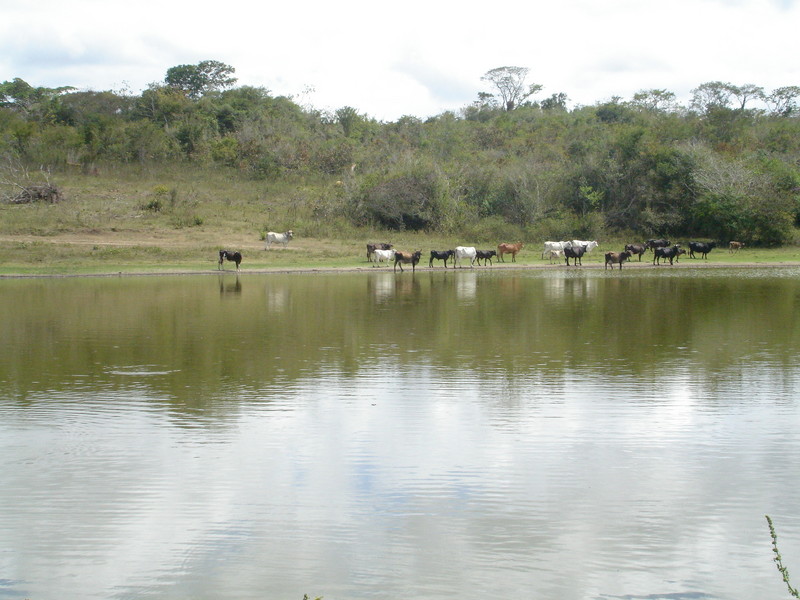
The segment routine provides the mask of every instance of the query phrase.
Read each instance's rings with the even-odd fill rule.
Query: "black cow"
[[[399,263],[400,265],[401,272],[403,272],[402,264],[412,264],[412,269],[415,273],[415,268],[419,261],[421,257],[421,251],[419,250],[412,253],[410,252],[395,252],[395,259],[394,269],[395,273]]]
[[[700,253],[702,258],[707,259],[707,254],[716,246],[716,242],[697,242],[693,241],[689,243],[689,258],[696,258],[694,254],[696,252]]]
[[[393,244],[389,243],[367,243],[366,246],[367,256],[368,262],[372,262],[372,255],[376,249],[385,250],[390,250],[393,248]]]
[[[492,264],[492,256],[497,257],[497,251],[493,250],[476,250],[476,261],[480,265],[480,260],[484,260],[484,267],[486,264],[487,259],[490,265]]]
[[[564,252],[566,264],[568,267],[570,264],[570,258],[572,258],[574,266],[582,265],[582,256],[586,253],[587,249],[587,245],[581,245],[583,246],[565,247]]]
[[[673,265],[673,261],[681,254],[685,253],[685,250],[681,249],[677,244],[670,247],[658,247],[654,248],[654,254],[653,265],[660,264],[660,259],[669,260],[670,265]]]
[[[671,242],[666,239],[650,239],[645,242],[645,247],[655,250],[655,248],[665,248],[670,246]]]
[[[447,261],[454,257],[455,251],[453,250],[439,251],[431,250],[430,254],[429,267],[432,268],[434,259],[443,260],[445,268],[447,268]]]
[[[235,262],[237,271],[239,270],[239,266],[242,261],[242,256],[240,252],[237,251],[221,250],[219,252],[218,270],[223,268],[222,266],[224,261],[227,260],[233,262]]]
[[[646,251],[648,247],[646,244],[636,243],[631,244],[625,244],[624,250],[631,253],[631,255],[638,255],[639,262],[641,262],[641,257]]]

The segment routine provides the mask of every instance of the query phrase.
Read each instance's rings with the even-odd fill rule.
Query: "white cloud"
[[[617,95],[627,99],[640,89],[667,88],[685,102],[691,89],[706,81],[718,80],[774,87],[800,84],[800,69],[794,60],[799,47],[793,28],[800,18],[796,0],[675,0],[670,3],[636,0],[569,0],[511,5],[470,5],[449,0],[434,2],[414,0],[394,5],[355,0],[296,3],[250,3],[234,0],[223,4],[202,0],[192,3],[144,0],[135,7],[113,0],[38,1],[0,0],[0,80],[20,77],[34,85],[73,85],[82,89],[119,89],[125,81],[134,92],[163,79],[168,67],[212,58],[235,66],[240,84],[266,87],[276,94],[298,94],[310,85],[316,90],[310,100],[317,108],[334,110],[346,104],[379,119],[394,119],[406,113],[422,117],[466,106],[487,88],[480,75],[497,66],[514,65],[530,67],[530,81],[545,85],[540,97],[564,91],[574,104],[592,104]]]

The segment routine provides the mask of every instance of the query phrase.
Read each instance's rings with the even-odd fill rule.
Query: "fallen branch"
[[[61,191],[56,185],[49,184],[22,186],[15,184],[20,190],[16,195],[9,198],[9,202],[13,204],[23,204],[41,201],[53,204],[60,202],[63,198]]]

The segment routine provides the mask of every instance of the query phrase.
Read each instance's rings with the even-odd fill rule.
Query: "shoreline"
[[[91,273],[14,273],[0,274],[0,280],[13,279],[54,279],[132,277],[213,275],[273,275],[327,273],[394,273],[398,276],[416,272],[408,268],[395,272],[391,266],[377,267],[365,266],[299,267],[286,267],[246,269],[234,270],[228,269],[149,271],[114,271]],[[477,272],[542,270],[577,271],[586,269],[591,270],[607,270],[616,272],[629,270],[654,269],[720,269],[743,268],[787,268],[800,266],[798,262],[751,262],[731,263],[709,262],[653,265],[650,261],[626,263],[624,268],[606,269],[603,263],[590,263],[577,266],[567,266],[563,264],[544,264],[500,265],[453,268],[433,267],[420,267],[419,271],[424,273],[443,272]]]

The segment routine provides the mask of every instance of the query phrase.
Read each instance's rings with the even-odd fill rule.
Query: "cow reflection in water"
[[[221,296],[241,294],[242,290],[241,282],[238,273],[236,273],[235,281],[231,281],[223,276],[219,276],[219,290]]]
[[[543,296],[549,301],[559,302],[568,299],[589,300],[595,297],[597,293],[597,280],[592,278],[580,277],[552,277],[543,280]]]
[[[456,282],[456,295],[459,301],[474,301],[477,294],[477,274],[473,272],[469,272],[467,273],[459,273]]]
[[[373,297],[376,302],[380,303],[394,296],[395,280],[396,279],[392,273],[382,273],[378,274],[371,274],[367,279],[367,286],[369,294]]]
[[[273,285],[266,285],[266,301],[268,313],[282,313],[286,311],[290,301],[290,294],[289,287],[285,285],[271,286]]]
[[[367,286],[368,292],[376,303],[382,303],[393,298],[413,295],[419,292],[420,284],[418,276],[413,276],[409,278],[402,278],[396,277],[391,273],[371,274],[367,279]]]
[[[511,298],[518,296],[521,290],[520,281],[519,277],[506,277],[499,280],[499,290],[503,296]]]
[[[417,277],[412,276],[411,278],[395,278],[395,295],[399,297],[404,296],[410,296],[414,295],[419,291],[420,287],[419,281]]]

